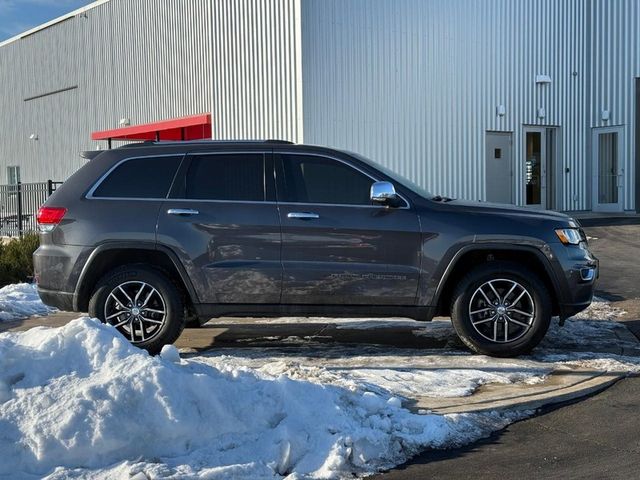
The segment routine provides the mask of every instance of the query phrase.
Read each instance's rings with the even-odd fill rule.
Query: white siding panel
[[[119,118],[130,118],[132,125],[187,115],[209,112],[211,101],[211,57],[207,35],[210,28],[210,0],[196,0],[112,0],[90,10],[21,39],[0,46],[0,169],[0,183],[6,182],[6,165],[20,164],[22,181],[64,180],[84,162],[78,155],[79,151],[97,148],[90,139],[91,132],[118,127]],[[25,98],[77,85],[77,89],[24,102]],[[28,140],[31,133],[38,134],[39,141]]]
[[[213,96],[211,109],[213,120],[213,137],[224,139],[280,139],[294,141],[302,141],[301,63],[299,46],[300,40],[300,0],[229,0],[213,2],[212,16],[213,74]]]
[[[524,149],[522,132],[525,125],[560,126],[562,167],[569,169],[563,179],[562,209],[576,210],[587,209],[586,130],[586,91],[588,70],[586,65],[587,3],[583,0],[483,0],[454,0],[445,2],[434,0],[307,0],[303,4],[303,65],[305,141],[359,151],[411,178],[430,190],[459,198],[486,199],[485,185],[484,144],[486,130],[513,131],[514,176],[523,179]],[[517,204],[524,204],[523,181],[515,181]],[[536,74],[550,75],[553,83],[541,86],[535,83]],[[506,116],[496,116],[497,105],[505,105]],[[545,108],[545,118],[538,118],[538,108]]]
[[[634,79],[640,75],[640,1],[634,0],[193,0],[110,0],[64,21],[0,46],[0,184],[6,181],[6,165],[20,164],[23,181],[67,178],[82,162],[77,151],[97,147],[90,140],[90,132],[117,127],[119,118],[126,117],[136,124],[211,111],[214,139],[276,138],[322,144],[361,152],[411,178],[432,191],[460,198],[485,200],[485,135],[490,130],[513,132],[515,203],[524,204],[524,126],[531,125],[555,126],[560,131],[561,209],[582,210],[591,209],[591,134],[594,127],[620,125],[624,127],[624,208],[634,209]],[[24,98],[73,86],[77,89],[25,102]],[[550,75],[550,85],[535,84],[536,74]],[[498,104],[506,107],[505,116],[495,115]],[[608,122],[600,118],[604,109],[611,113]],[[38,134],[39,141],[28,140],[31,133]],[[537,115],[539,107],[546,111],[543,119]]]
[[[591,63],[591,80],[588,94],[589,108],[589,127],[622,126],[624,142],[622,146],[622,155],[624,174],[624,209],[638,208],[635,204],[635,150],[638,139],[634,142],[635,122],[635,78],[640,78],[640,2],[636,0],[591,0],[590,5],[591,24],[593,29],[589,44]],[[609,121],[602,120],[602,110],[609,110]]]

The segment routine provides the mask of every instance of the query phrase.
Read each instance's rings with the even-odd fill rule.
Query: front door
[[[512,139],[511,132],[486,132],[486,200],[489,202],[509,204],[513,203],[512,196]]]
[[[420,267],[420,224],[417,216],[408,203],[400,208],[390,208],[370,204],[370,188],[375,179],[347,161],[320,155],[282,153],[276,157],[279,210],[282,226],[283,304],[415,305]]]
[[[613,212],[623,210],[623,172],[620,154],[620,148],[623,132],[622,127],[594,128],[592,148],[593,158],[592,164],[593,168],[593,175],[592,194],[594,211]]]
[[[250,152],[194,154],[187,156],[177,175],[169,198],[163,203],[158,220],[158,243],[171,247],[180,258],[196,290],[201,303],[277,304],[280,300],[282,271],[280,260],[281,237],[279,216],[275,196],[274,172],[271,152]]]

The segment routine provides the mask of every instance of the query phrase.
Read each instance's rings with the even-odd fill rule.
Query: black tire
[[[118,291],[118,299],[121,304],[128,303],[127,298],[132,297],[136,287],[140,288],[142,283],[146,284],[147,288],[139,298],[145,297],[154,288],[160,296],[153,295],[150,301],[156,303],[148,307],[155,307],[155,310],[165,312],[161,318],[159,313],[149,313],[143,309],[140,317],[135,317],[133,321],[137,321],[131,334],[131,324],[126,324],[117,328],[123,335],[136,346],[146,349],[152,354],[158,353],[164,345],[174,343],[182,332],[185,325],[184,305],[180,291],[165,274],[154,268],[144,265],[133,264],[120,267],[106,274],[98,283],[91,297],[88,310],[89,315],[99,319],[105,323],[115,324],[127,320],[132,314],[123,310],[122,316],[107,320],[104,307],[122,309],[129,307],[121,305],[109,295],[119,286],[123,286],[129,295],[128,297]],[[161,321],[161,324],[142,323],[143,313],[156,322]]]
[[[452,299],[451,312],[452,324],[463,343],[476,353],[499,357],[512,357],[528,353],[539,344],[549,328],[551,317],[551,298],[545,285],[535,273],[515,263],[495,261],[478,267],[469,272],[460,282],[454,292]],[[501,298],[506,296],[509,285],[518,284],[515,291],[521,292],[520,287],[528,292],[517,304],[509,307],[514,310],[500,316],[504,310],[504,302],[498,304],[503,307],[499,312],[494,302],[499,298],[490,290],[484,297],[478,289],[483,285],[485,289],[490,280]],[[527,316],[512,312],[519,311],[532,312]],[[514,341],[504,341],[505,329],[507,340],[512,333]],[[518,294],[511,293],[508,297],[516,301]],[[486,312],[474,313],[481,310],[487,310]],[[497,321],[487,320],[497,317]],[[509,315],[513,316],[515,320],[511,319]]]

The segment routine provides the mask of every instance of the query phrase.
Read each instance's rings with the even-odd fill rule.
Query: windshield
[[[379,170],[392,179],[415,193],[425,198],[430,199],[434,197],[434,195],[413,181],[399,174],[380,164],[357,153],[347,151],[348,154],[368,164],[374,168]]]

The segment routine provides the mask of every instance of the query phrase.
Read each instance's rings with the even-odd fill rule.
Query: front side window
[[[236,154],[218,154],[193,156],[186,176],[185,187],[185,198],[200,200],[253,201],[265,201],[265,162],[263,153],[238,153]]]
[[[281,201],[300,203],[351,205],[371,205],[370,196],[370,188],[374,181],[370,177],[350,166],[339,161],[325,157],[288,154],[281,154],[283,172]]]
[[[101,182],[93,193],[93,197],[108,198],[133,198],[160,199],[166,197],[176,172],[183,156],[166,156],[164,157],[149,157],[129,159],[119,165]]]

